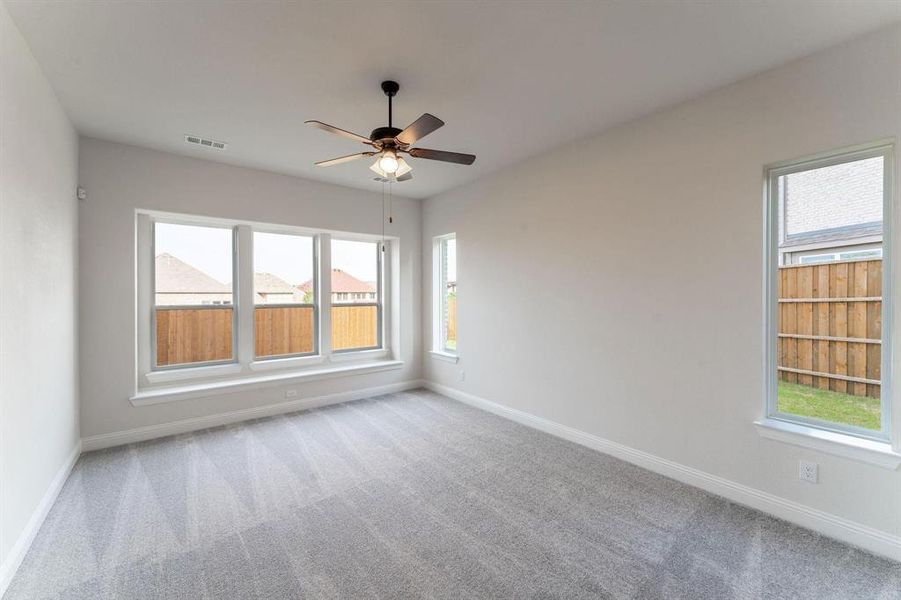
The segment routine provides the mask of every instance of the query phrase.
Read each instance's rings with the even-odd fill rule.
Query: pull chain
[[[385,251],[385,225],[386,207],[385,188],[385,184],[386,183],[382,182],[382,217],[381,221],[382,235],[382,242],[381,246],[383,254]]]

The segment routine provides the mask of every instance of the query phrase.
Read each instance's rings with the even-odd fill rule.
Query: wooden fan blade
[[[316,120],[309,120],[304,123],[312,126],[327,132],[331,133],[367,144],[372,146],[372,143],[370,139],[360,135],[350,132]]]
[[[394,138],[401,144],[410,145],[434,131],[443,126],[444,122],[431,114],[425,113]]]
[[[371,156],[376,153],[371,152],[364,152],[322,161],[314,163],[317,166],[331,166],[359,159],[366,156]]]
[[[436,150],[420,148],[411,148],[408,152],[413,157],[454,163],[458,164],[471,165],[477,159],[475,155],[460,153]]]

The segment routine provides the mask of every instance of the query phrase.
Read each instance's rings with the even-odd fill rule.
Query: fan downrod
[[[380,141],[387,147],[393,147],[393,140],[402,130],[393,127],[393,113],[392,98],[398,93],[400,85],[396,82],[391,80],[386,80],[381,83],[381,87],[383,91],[388,98],[388,126],[377,128],[370,133],[370,140],[374,142]]]

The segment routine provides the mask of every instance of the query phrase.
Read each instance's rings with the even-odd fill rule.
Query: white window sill
[[[144,406],[171,402],[195,398],[209,397],[217,394],[228,393],[288,385],[296,383],[354,375],[360,375],[403,368],[404,362],[399,360],[381,360],[362,363],[337,366],[331,365],[313,369],[295,370],[270,374],[260,374],[225,380],[140,390],[128,400],[135,406]]]
[[[289,357],[283,358],[259,359],[250,363],[249,368],[254,371],[262,371],[284,369],[321,364],[325,362],[325,357],[318,355],[312,356]]]
[[[181,381],[190,379],[209,378],[240,373],[242,369],[241,365],[237,363],[223,364],[170,369],[170,370],[153,371],[145,374],[146,380],[152,384],[164,383],[174,381]]]
[[[432,350],[428,352],[434,359],[452,363],[458,363],[459,359],[459,355],[442,351]]]
[[[889,443],[865,439],[853,436],[773,419],[764,419],[755,423],[758,433],[765,438],[815,450],[892,470],[901,465],[901,454],[893,451]]]
[[[357,361],[368,360],[387,359],[389,355],[389,350],[382,348],[375,349],[343,352],[342,351],[334,352],[329,356],[329,362],[334,363],[350,362]]]

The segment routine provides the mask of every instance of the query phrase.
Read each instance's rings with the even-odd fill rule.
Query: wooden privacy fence
[[[192,309],[179,308],[173,309],[161,307],[156,309],[156,343],[157,365],[162,366],[189,363],[229,360],[233,357],[232,340],[232,307]]]
[[[858,396],[880,397],[881,371],[882,275],[882,259],[783,266],[778,269],[778,317],[777,366],[781,380]]]
[[[376,305],[364,305],[360,306],[348,305],[333,305],[331,313],[332,327],[332,346],[333,350],[357,348],[370,348],[378,345],[378,310]]]
[[[232,306],[203,308],[157,307],[156,314],[157,365],[161,366],[229,360],[233,359],[232,336]],[[259,306],[255,308],[254,333],[255,356],[262,357],[314,352],[314,308],[307,306]],[[374,347],[378,345],[378,308],[373,305],[339,305],[332,307],[332,346],[335,350]]]
[[[295,354],[310,353],[314,352],[314,308],[310,306],[290,307],[269,307],[261,306],[255,308],[255,356],[262,357]]]
[[[456,328],[457,306],[457,299],[455,294],[447,299],[447,337],[448,341],[456,341]]]

